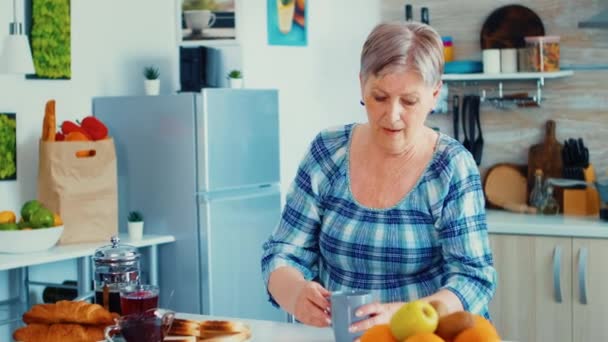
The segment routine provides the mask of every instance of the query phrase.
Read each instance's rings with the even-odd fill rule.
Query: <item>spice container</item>
[[[525,37],[526,47],[526,60],[524,64],[530,69],[527,71],[542,72],[558,71],[560,69],[559,65],[560,57],[560,36],[534,36],[532,37]]]

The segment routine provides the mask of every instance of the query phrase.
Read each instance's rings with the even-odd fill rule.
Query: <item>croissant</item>
[[[30,324],[26,326],[18,329],[13,334],[13,340],[21,342],[95,342],[104,340],[104,326],[84,326],[76,324],[54,324],[50,325],[42,324]]]
[[[23,316],[23,320],[26,324],[37,323],[45,324],[66,323],[71,323],[93,325],[110,325],[114,324],[114,318],[118,317],[118,314],[111,313],[100,305],[96,304],[92,304],[81,301],[76,302],[72,301],[60,301],[54,304],[39,304],[35,305],[27,312]]]

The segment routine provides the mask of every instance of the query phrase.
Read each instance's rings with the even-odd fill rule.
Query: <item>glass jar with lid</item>
[[[140,276],[140,254],[134,246],[122,244],[117,236],[111,237],[111,245],[104,246],[96,250],[93,259],[95,267],[95,274],[94,278],[95,290],[95,302],[103,306],[111,312],[121,313],[120,304],[120,289],[125,286],[130,285],[138,285]]]

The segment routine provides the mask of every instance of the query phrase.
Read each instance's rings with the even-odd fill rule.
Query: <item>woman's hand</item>
[[[326,327],[331,324],[330,305],[328,298],[331,294],[317,282],[308,281],[301,287],[297,296],[294,308],[294,315],[296,319],[302,323],[318,327]]]
[[[352,324],[349,330],[353,333],[366,330],[375,325],[382,324],[388,324],[392,316],[400,307],[404,303],[392,303],[382,304],[378,302],[373,303],[362,306],[356,311],[355,315],[358,317],[370,316],[370,318]]]

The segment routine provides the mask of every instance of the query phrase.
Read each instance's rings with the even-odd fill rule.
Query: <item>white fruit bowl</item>
[[[62,234],[64,227],[59,225],[58,227],[23,230],[0,231],[0,253],[27,253],[47,250],[56,245]]]

